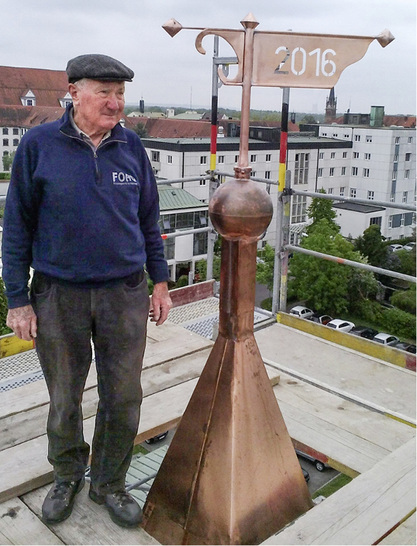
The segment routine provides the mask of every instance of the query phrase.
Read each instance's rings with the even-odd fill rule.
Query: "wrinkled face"
[[[74,111],[74,121],[80,129],[90,136],[103,134],[112,129],[120,120],[123,113],[125,101],[124,102],[125,82],[108,82],[85,79],[69,85],[69,91],[73,99]]]

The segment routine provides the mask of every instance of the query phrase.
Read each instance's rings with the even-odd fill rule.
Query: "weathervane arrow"
[[[250,81],[252,86],[305,88],[323,88],[328,89],[334,87],[344,69],[362,58],[373,40],[377,40],[383,48],[395,39],[389,30],[386,29],[377,36],[360,36],[283,32],[253,31],[253,68]],[[181,29],[201,30],[196,39],[196,49],[202,54],[206,54],[202,44],[203,38],[208,35],[217,35],[229,43],[237,57],[237,74],[232,78],[228,78],[220,65],[218,71],[220,80],[226,85],[243,85],[246,53],[245,46],[245,35],[249,27],[252,31],[258,24],[250,13],[242,22],[243,30],[184,27],[173,18],[162,26],[171,36],[175,36]]]

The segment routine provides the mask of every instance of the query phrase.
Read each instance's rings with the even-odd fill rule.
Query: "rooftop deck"
[[[285,325],[273,323],[256,332],[257,341],[290,435],[296,445],[317,454],[331,466],[355,478],[352,482],[318,505],[285,529],[265,542],[273,544],[415,544],[415,482],[415,372],[360,353]],[[112,523],[103,507],[89,501],[86,487],[78,496],[72,516],[61,524],[48,527],[40,519],[41,506],[52,477],[52,470],[46,458],[45,425],[49,399],[43,381],[34,381],[1,393],[0,417],[0,544],[158,544],[143,529],[125,530]],[[213,341],[188,329],[193,321],[193,303],[182,310],[183,323],[173,312],[171,321],[158,328],[150,323],[143,375],[144,399],[137,443],[175,426],[182,415],[211,349]],[[97,403],[95,371],[91,370],[85,390],[83,406],[87,441],[91,440]],[[12,363],[23,355],[0,360],[0,368]],[[207,316],[211,325],[217,310],[210,307]]]

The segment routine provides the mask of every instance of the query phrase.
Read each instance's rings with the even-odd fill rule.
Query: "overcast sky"
[[[137,103],[142,97],[146,104],[177,105],[209,108],[211,103],[211,84],[213,37],[205,37],[203,44],[208,53],[204,57],[195,48],[196,31],[183,30],[172,39],[161,27],[172,16],[185,27],[201,27],[241,29],[240,21],[251,11],[259,23],[257,31],[284,31],[373,36],[388,28],[396,39],[385,49],[373,40],[363,59],[345,69],[335,89],[338,102],[338,113],[347,111],[369,113],[371,105],[383,105],[387,114],[416,114],[416,0],[252,0],[73,0],[66,2],[55,0],[0,0],[1,25],[0,40],[0,65],[64,70],[69,59],[83,53],[103,53],[117,58],[135,71],[135,81],[126,85],[126,102]],[[290,96],[290,111],[324,112],[327,90],[292,89]],[[251,106],[256,109],[281,110],[282,90],[278,88],[253,88]],[[241,87],[222,86],[219,91],[219,106],[240,109]],[[219,54],[231,56],[231,51],[221,44]]]

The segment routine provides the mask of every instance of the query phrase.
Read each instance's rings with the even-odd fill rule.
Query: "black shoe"
[[[45,523],[49,523],[51,524],[61,522],[70,516],[74,504],[75,496],[83,487],[85,482],[84,477],[77,481],[73,481],[55,482],[53,486],[48,493],[44,501],[42,508],[42,518]]]
[[[103,495],[98,494],[90,486],[89,497],[98,504],[105,504],[112,520],[117,524],[123,527],[136,527],[141,523],[143,516],[141,508],[130,494],[123,490]]]

